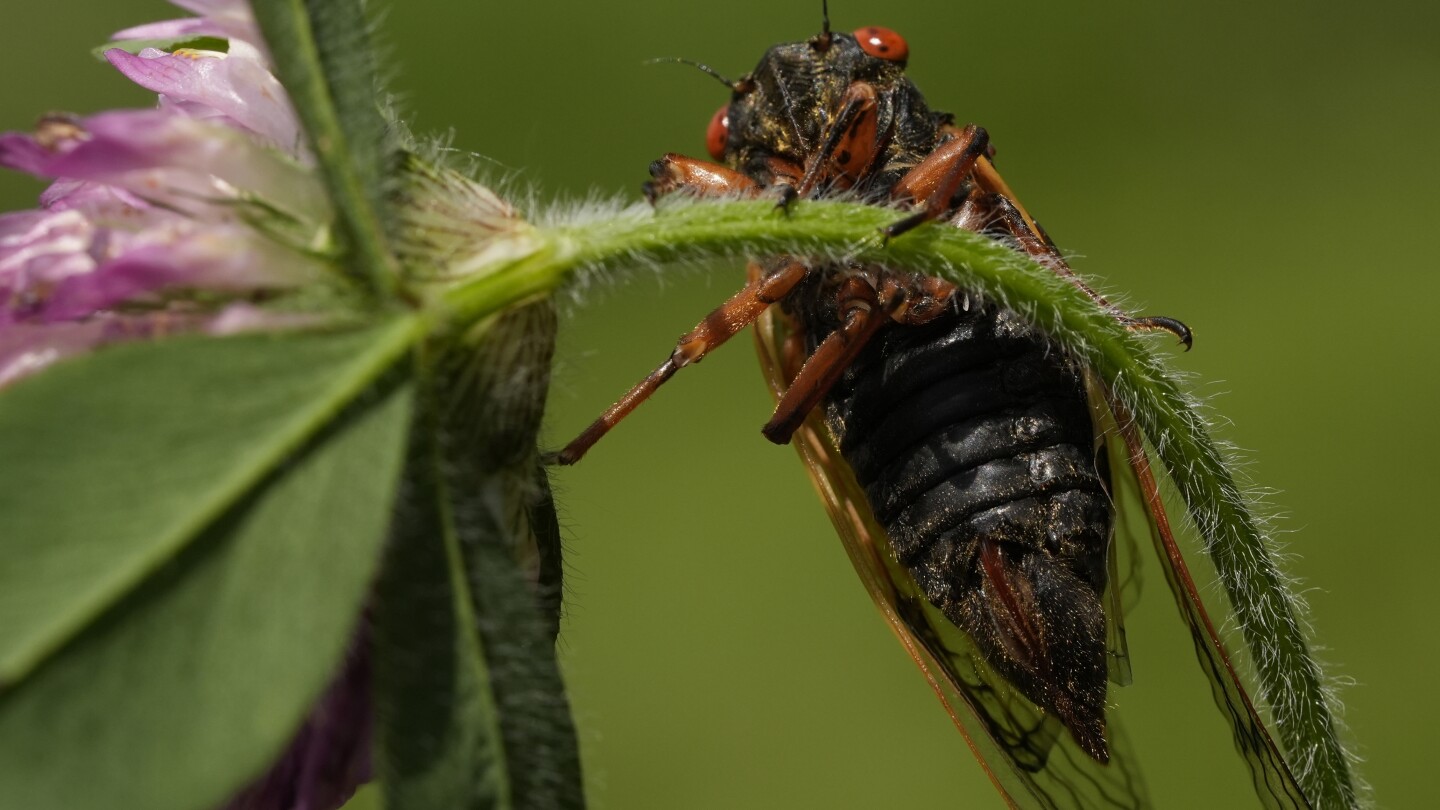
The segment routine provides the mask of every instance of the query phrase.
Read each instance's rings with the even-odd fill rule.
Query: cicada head
[[[909,53],[905,39],[891,30],[873,26],[859,29],[854,34],[824,32],[807,40],[772,46],[751,72],[734,84],[731,103],[712,122],[708,139],[712,156],[753,177],[774,176],[777,161],[803,169],[811,156],[826,152],[824,141],[849,92],[860,85],[874,92],[877,112],[867,125],[892,134],[892,152],[922,155],[934,147],[939,117],[929,111],[920,93],[904,73]]]

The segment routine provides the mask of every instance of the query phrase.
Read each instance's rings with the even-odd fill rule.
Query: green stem
[[[654,213],[632,208],[609,219],[537,231],[540,249],[450,288],[441,298],[452,316],[467,324],[522,298],[547,292],[575,272],[607,272],[631,267],[785,253],[806,257],[880,263],[946,278],[988,300],[1021,313],[1095,370],[1137,418],[1184,500],[1222,579],[1256,668],[1262,700],[1270,705],[1282,744],[1303,788],[1317,806],[1353,806],[1357,799],[1320,668],[1310,654],[1298,613],[1302,607],[1278,569],[1269,541],[1192,402],[1167,373],[1157,354],[1070,282],[992,239],[956,228],[925,227],[885,244],[877,230],[895,220],[895,211],[852,203],[803,202],[782,213],[769,202],[744,201],[717,203],[674,203]]]
[[[368,40],[367,21],[359,0],[254,0],[253,10],[276,66],[276,73],[286,88],[318,162],[338,215],[336,228],[350,257],[339,265],[359,269],[362,282],[381,300],[392,298],[397,279],[387,242],[381,169],[387,157],[386,125],[376,101],[377,88]]]

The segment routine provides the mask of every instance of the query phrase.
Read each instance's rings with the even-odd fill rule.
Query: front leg
[[[650,165],[649,171],[653,179],[642,186],[645,196],[652,204],[659,198],[679,190],[685,190],[703,197],[758,196],[763,189],[748,176],[722,165],[674,153],[668,153]]]
[[[914,201],[919,205],[915,213],[883,229],[885,239],[894,238],[926,222],[939,219],[953,208],[952,201],[977,163],[989,150],[988,133],[982,128],[972,124],[961,129],[958,135],[942,143],[898,181],[891,193],[892,199]]]
[[[834,183],[837,188],[849,188],[869,174],[880,154],[881,134],[878,129],[879,93],[868,82],[858,81],[850,85],[841,101],[841,106],[833,121],[828,126],[820,145],[807,159],[805,172],[796,189],[798,196],[807,196],[823,184]]]

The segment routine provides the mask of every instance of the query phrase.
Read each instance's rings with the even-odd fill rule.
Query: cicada
[[[779,404],[763,435],[796,446],[866,588],[1011,807],[1149,807],[1141,777],[1107,708],[1108,684],[1129,682],[1115,539],[1118,498],[1141,500],[1183,616],[1266,807],[1309,806],[1245,693],[1180,556],[1140,434],[1103,382],[1016,313],[983,301],[947,281],[880,264],[815,263],[784,254],[750,261],[748,283],[680,339],[670,356],[558,455],[571,464],[659,386],[749,325],[755,324],[763,369]],[[1130,329],[1169,331],[1190,347],[1191,331],[1172,317],[1131,317],[1085,286],[1000,176],[986,130],[931,109],[905,74],[909,48],[900,34],[878,27],[832,33],[827,18],[818,36],[772,47],[750,74],[726,81],[732,97],[711,119],[706,139],[712,162],[670,153],[652,164],[646,195],[769,196],[780,206],[836,194],[902,209],[883,236],[895,240],[916,227],[958,227],[1004,240],[1075,284]]]

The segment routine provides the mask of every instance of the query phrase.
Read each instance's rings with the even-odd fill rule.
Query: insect
[[[814,263],[783,255],[750,261],[747,285],[681,337],[671,355],[559,453],[560,463],[573,463],[659,386],[753,322],[777,409],[761,432],[775,443],[795,443],[867,589],[954,719],[1001,793],[1013,807],[1149,807],[1135,763],[1106,708],[1108,682],[1129,682],[1115,548],[1115,502],[1125,494],[1144,502],[1182,614],[1266,807],[1308,807],[1235,674],[1178,553],[1140,435],[1102,383],[1015,313],[976,299],[947,281],[883,265]],[[706,143],[714,163],[671,153],[652,163],[646,194],[653,201],[670,194],[773,197],[779,205],[837,194],[906,209],[883,233],[892,240],[920,226],[965,228],[1005,240],[1075,284],[1132,330],[1165,330],[1190,347],[1191,330],[1171,317],[1130,317],[1081,282],[998,174],[986,131],[930,109],[905,73],[909,45],[896,32],[872,26],[847,34],[830,31],[828,15],[818,36],[772,47],[753,71],[735,82],[699,65],[730,87],[731,100],[711,118]]]

